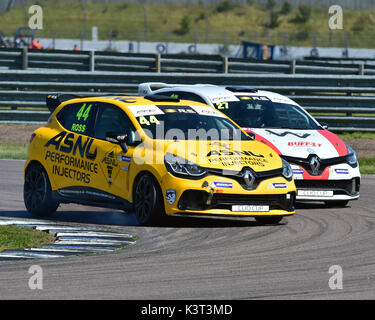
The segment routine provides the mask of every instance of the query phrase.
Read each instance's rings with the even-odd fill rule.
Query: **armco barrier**
[[[100,72],[56,71],[50,70],[32,71],[2,70],[0,74],[0,107],[4,107],[0,112],[0,122],[13,122],[22,121],[34,122],[45,121],[48,117],[48,113],[45,108],[45,95],[58,92],[75,93],[85,95],[103,95],[108,93],[123,94],[136,94],[139,83],[147,81],[186,84],[207,83],[222,85],[243,85],[258,89],[264,89],[282,93],[289,96],[298,102],[309,111],[316,113],[316,117],[319,121],[326,122],[332,130],[360,131],[375,131],[375,80],[374,76],[332,75],[299,75],[271,74],[189,73],[124,72]]]
[[[36,70],[45,69],[85,71],[146,72],[175,72],[198,73],[266,73],[297,74],[331,74],[354,75],[375,75],[375,64],[361,63],[343,64],[335,61],[329,62],[303,60],[281,61],[263,61],[229,57],[223,57],[219,55],[149,54],[84,51],[46,50],[10,49],[3,47],[0,51],[0,67],[12,70]]]

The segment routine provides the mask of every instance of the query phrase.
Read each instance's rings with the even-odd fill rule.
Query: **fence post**
[[[23,70],[27,70],[28,68],[28,49],[27,47],[23,47],[22,52],[22,68]]]
[[[360,75],[364,75],[365,73],[365,67],[364,63],[360,63],[359,65],[359,69],[358,74]]]
[[[294,59],[290,61],[290,74],[295,74],[296,72],[296,60]]]
[[[162,72],[161,71],[161,58],[160,54],[156,54],[155,57],[155,69],[157,70],[154,70],[158,73]]]
[[[89,54],[89,70],[90,72],[94,72],[95,70],[95,51],[90,51]]]
[[[352,116],[352,112],[346,112],[346,116],[351,117]],[[352,92],[348,91],[350,92],[347,92],[347,96],[352,96]]]
[[[223,57],[223,68],[222,72],[226,74],[228,73],[228,57]]]

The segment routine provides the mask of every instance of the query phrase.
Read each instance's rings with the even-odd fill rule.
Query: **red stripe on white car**
[[[317,130],[317,132],[318,132],[323,136],[333,145],[337,152],[340,157],[342,156],[346,156],[347,154],[347,148],[345,144],[338,136],[331,132],[327,130]]]
[[[310,175],[305,169],[303,174],[303,176],[302,174],[304,180],[327,180],[329,179],[330,171],[330,166],[326,168],[325,169],[321,175],[320,176],[316,176]]]
[[[268,140],[266,139],[262,136],[257,133],[253,132],[251,129],[247,128],[242,128],[245,132],[249,133],[253,133],[255,135],[255,139],[267,145],[273,149],[276,152],[280,155],[282,154],[278,148],[272,143]]]

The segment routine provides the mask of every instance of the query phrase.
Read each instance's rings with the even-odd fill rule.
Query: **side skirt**
[[[94,188],[86,187],[69,187],[67,188],[59,189],[53,192],[55,199],[61,203],[74,203],[83,205],[87,205],[120,210],[131,211],[133,207],[131,202],[103,191]]]

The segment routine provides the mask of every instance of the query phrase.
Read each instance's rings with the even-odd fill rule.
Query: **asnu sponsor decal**
[[[49,140],[45,145],[45,147],[49,147],[51,145],[55,146],[55,150],[65,153],[76,155],[77,150],[82,158],[85,157],[90,160],[95,160],[97,156],[97,147],[92,153],[90,150],[94,139],[87,136],[85,142],[80,134],[74,143],[75,137],[74,133],[68,133],[65,131],[63,131],[58,134]]]

